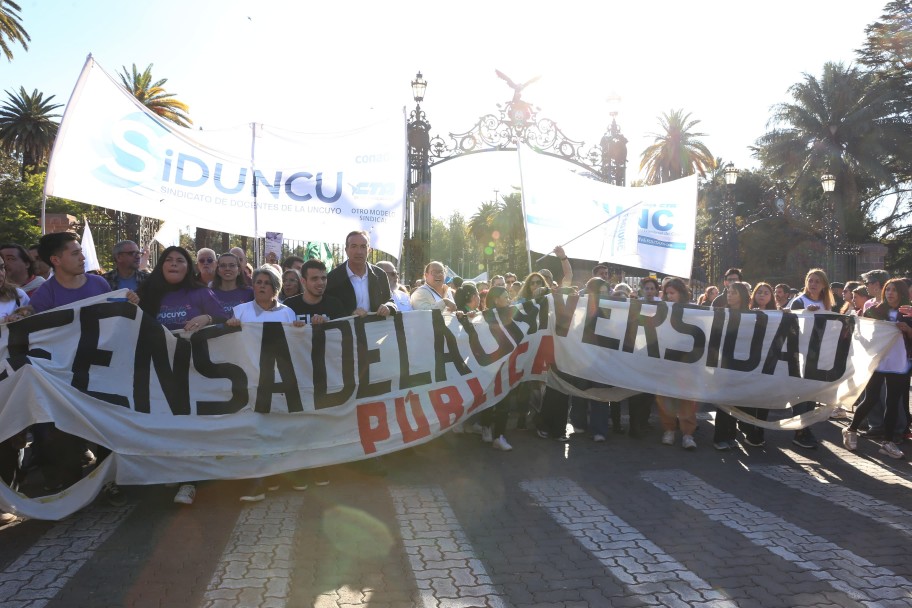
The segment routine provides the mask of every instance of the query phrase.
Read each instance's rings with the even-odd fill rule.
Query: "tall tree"
[[[19,13],[21,9],[19,5],[11,0],[0,0],[0,50],[6,57],[8,61],[12,61],[13,55],[12,49],[10,43],[20,43],[24,50],[28,51],[28,44],[30,37],[22,25]]]
[[[28,168],[35,172],[48,159],[59,125],[54,119],[61,115],[52,113],[63,104],[52,104],[53,96],[46,98],[36,89],[30,94],[21,86],[17,95],[7,90],[8,100],[0,109],[0,150],[6,153],[16,155],[20,161],[21,176],[24,180]]]
[[[497,215],[497,203],[488,201],[481,204],[476,212],[469,220],[468,227],[468,231],[472,239],[477,243],[478,249],[482,259],[480,261],[484,266],[487,272],[490,261],[493,257],[495,252],[495,243],[493,237],[494,226],[494,221]]]
[[[673,110],[669,113],[665,113],[658,119],[663,132],[650,134],[655,138],[653,143],[642,153],[640,169],[647,168],[645,183],[650,184],[657,184],[677,179],[697,172],[701,176],[705,176],[706,171],[715,168],[715,159],[704,143],[697,138],[705,136],[705,133],[696,133],[691,131],[700,121],[691,119],[691,113],[685,114],[683,110]]]
[[[149,64],[143,72],[139,72],[134,62],[131,73],[124,65],[122,72],[118,74],[124,87],[150,110],[163,118],[183,127],[188,127],[193,123],[188,114],[189,106],[175,98],[175,94],[166,92],[164,86],[168,80],[164,78],[153,82],[151,71],[154,64]]]
[[[772,129],[758,140],[755,153],[774,178],[788,181],[794,192],[814,193],[821,200],[820,176],[826,172],[836,176],[836,190],[832,193],[841,232],[856,242],[866,239],[877,226],[871,224],[870,210],[885,190],[898,184],[891,167],[892,159],[909,157],[912,126],[907,119],[896,114],[889,84],[855,67],[833,62],[825,64],[821,79],[805,73],[804,80],[789,88],[793,102],[775,105],[770,123]],[[892,222],[897,218],[895,213],[885,221]]]
[[[883,13],[878,21],[866,27],[866,40],[864,46],[857,51],[859,62],[869,68],[882,78],[893,82],[905,93],[907,105],[909,95],[912,94],[912,0],[893,0],[886,5]]]

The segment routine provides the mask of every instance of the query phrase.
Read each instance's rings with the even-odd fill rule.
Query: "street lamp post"
[[[737,183],[739,172],[730,161],[726,166],[723,173],[726,186],[725,199],[723,207],[722,230],[724,264],[726,268],[738,266],[738,254],[739,250],[736,217],[735,184]]]
[[[430,202],[431,198],[430,147],[430,125],[420,104],[424,99],[427,86],[427,82],[419,70],[411,84],[413,96],[416,106],[411,113],[407,127],[409,151],[409,164],[408,207],[405,220],[405,242],[403,259],[400,270],[403,276],[411,280],[417,277],[416,271],[424,266],[429,251],[431,230],[431,219]]]
[[[827,273],[831,280],[835,278],[836,266],[836,247],[839,240],[839,235],[838,224],[835,215],[835,210],[832,193],[835,189],[836,183],[836,177],[828,172],[821,176],[821,185],[824,191],[826,199],[826,209],[824,239],[825,237],[827,259],[826,268]]]

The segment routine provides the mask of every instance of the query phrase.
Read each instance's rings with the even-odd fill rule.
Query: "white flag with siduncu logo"
[[[368,230],[373,247],[399,256],[403,232],[403,208],[406,174],[406,136],[404,115],[399,111],[383,122],[342,133],[300,133],[253,123],[235,129],[208,131],[181,128],[151,113],[89,56],[64,113],[49,165],[46,193],[104,207],[208,229],[252,236],[274,230],[291,239],[341,242],[351,230]]]

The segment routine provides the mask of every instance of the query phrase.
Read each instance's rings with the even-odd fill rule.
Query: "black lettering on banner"
[[[488,324],[490,331],[498,346],[496,350],[490,353],[485,352],[478,337],[478,333],[470,319],[466,316],[462,317],[460,321],[469,340],[469,344],[473,355],[480,365],[487,366],[508,355],[512,352],[514,345],[502,330],[494,315],[493,310],[488,309],[482,312],[483,318]]]
[[[432,323],[434,330],[435,374],[435,382],[441,382],[446,381],[446,363],[452,363],[461,376],[472,374],[471,370],[464,361],[458,349],[458,343],[455,336],[449,329],[444,321],[440,310],[432,310]]]
[[[15,371],[24,365],[30,364],[29,357],[51,360],[51,353],[43,349],[30,349],[30,334],[40,331],[64,326],[74,322],[76,312],[72,309],[62,309],[26,317],[15,323],[7,325],[9,334],[7,345],[10,365]]]
[[[549,326],[549,318],[550,306],[548,298],[542,298],[538,300],[539,309],[538,328],[542,331],[547,330]]]
[[[514,309],[512,320],[517,323],[526,323],[529,328],[526,332],[526,335],[531,335],[537,333],[539,323],[538,323],[540,307],[533,301],[527,300]]]
[[[843,315],[822,313],[814,315],[813,327],[807,353],[804,375],[805,379],[817,380],[827,382],[833,382],[842,377],[846,370],[848,355],[854,330],[855,318]],[[835,321],[841,324],[833,367],[828,370],[818,369],[820,352],[828,321]]]
[[[743,313],[737,310],[730,310],[729,321],[727,327],[723,346],[721,368],[746,372],[754,370],[759,365],[762,355],[762,347],[765,336],[768,318],[766,314],[760,311],[756,311]],[[755,325],[750,345],[748,358],[743,360],[735,359],[734,352],[737,344],[738,332],[741,320],[745,315],[750,315],[756,318]]]
[[[552,292],[555,309],[555,335],[559,337],[567,337],[573,317],[575,311],[579,300],[579,294],[570,295],[564,298],[564,294],[560,291],[554,291]],[[540,326],[546,328],[546,323]]]
[[[189,383],[190,341],[177,336],[173,366],[168,353],[166,335],[169,331],[159,324],[150,316],[142,316],[134,358],[133,398],[135,411],[139,413],[150,413],[150,398],[151,366],[154,366],[157,379],[173,415],[190,415]]]
[[[614,350],[620,349],[620,340],[616,338],[597,334],[595,330],[599,319],[610,319],[611,315],[611,309],[600,306],[602,300],[598,289],[590,289],[587,300],[587,307],[585,321],[581,340],[584,343]]]
[[[524,339],[524,334],[521,329],[517,326],[514,320],[514,316],[518,309],[513,306],[508,306],[508,307],[497,309],[497,314],[500,319],[502,325],[512,339],[515,344],[519,344]]]
[[[410,364],[406,336],[402,314],[395,314],[393,318],[399,354],[400,371],[399,384],[399,389],[408,389],[420,386],[431,384],[432,380],[430,371],[426,371],[413,374],[410,373]]]
[[[81,392],[112,404],[129,408],[129,399],[125,395],[88,390],[90,382],[90,371],[92,366],[110,367],[114,351],[98,349],[100,337],[100,319],[120,317],[132,320],[136,318],[137,306],[127,302],[109,303],[105,302],[80,307],[80,336],[72,367],[71,385]]]
[[[784,311],[781,315],[781,320],[768,352],[762,371],[762,374],[773,375],[780,361],[787,362],[789,377],[801,377],[799,358],[799,323],[795,314]]]
[[[664,322],[668,312],[666,303],[662,301],[651,303],[655,308],[654,314],[650,316],[641,314],[643,303],[637,300],[630,300],[628,317],[623,347],[624,352],[632,353],[634,350],[638,327],[642,327],[646,338],[647,356],[654,358],[661,358],[658,341],[656,328]]]
[[[366,316],[364,317],[357,317],[354,321],[358,361],[358,388],[356,398],[361,398],[378,396],[389,392],[393,389],[391,380],[380,381],[372,384],[370,380],[370,365],[380,361],[380,348],[368,349],[365,327],[367,323],[387,321],[384,317],[376,316]]]
[[[351,323],[347,320],[339,320],[316,325],[313,325],[312,348],[312,358],[314,393],[314,406],[316,410],[328,408],[344,404],[355,392],[354,350]],[[326,364],[326,331],[337,330],[341,333],[341,344],[342,352],[341,363],[342,379],[343,385],[340,390],[334,393],[328,393],[328,382]]]
[[[673,329],[681,334],[689,336],[693,339],[693,347],[690,351],[686,351],[669,348],[665,350],[665,360],[674,361],[684,363],[694,363],[700,360],[703,356],[705,351],[706,339],[705,333],[699,326],[688,323],[684,321],[684,312],[689,309],[683,305],[675,304],[671,306],[670,324]]]
[[[241,332],[242,328],[223,325],[212,325],[197,331],[191,336],[192,354],[194,368],[205,378],[214,379],[226,379],[230,381],[231,387],[231,398],[225,401],[216,401],[200,400],[196,402],[197,415],[218,415],[235,413],[246,407],[248,400],[248,379],[246,374],[240,366],[227,362],[215,363],[211,360],[209,342],[222,336]]]
[[[303,407],[298,384],[287,341],[283,324],[276,322],[267,322],[262,324],[262,341],[260,347],[259,369],[260,373],[254,410],[259,413],[269,413],[271,409],[272,398],[275,393],[284,393],[289,413],[303,412]],[[278,382],[274,379],[277,369],[280,378]]]
[[[710,333],[710,337],[707,352],[706,367],[714,368],[718,367],[719,357],[719,351],[723,335],[723,331],[725,325],[726,309],[722,308],[712,308],[713,318]]]

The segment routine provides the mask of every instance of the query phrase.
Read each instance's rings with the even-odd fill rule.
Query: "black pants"
[[[631,436],[636,436],[645,433],[650,413],[655,402],[655,394],[641,393],[632,396],[628,398],[629,423],[629,432]]]
[[[511,405],[509,400],[506,398],[497,404],[485,410],[481,414],[480,419],[482,426],[492,427],[492,434],[494,439],[504,435],[507,425],[508,417]]]
[[[737,420],[731,415],[719,408],[716,408],[715,422],[713,440],[714,443],[725,441],[725,442],[735,440],[737,435]]]
[[[881,387],[886,383],[885,415],[884,419],[885,439],[890,440],[901,439],[901,433],[897,438],[895,430],[900,407],[904,405],[904,394],[908,394],[910,386],[910,375],[906,373],[899,374],[878,372],[874,371],[865,389],[864,399],[856,411],[848,430],[857,431],[862,421],[866,418],[873,407],[879,402]]]
[[[18,446],[20,442],[19,436],[14,436],[0,443],[0,480],[16,491],[20,477],[18,462],[19,451]]]
[[[739,421],[738,426],[748,440],[753,443],[761,443],[764,439],[764,428],[745,422]],[[769,414],[769,409],[763,408],[741,408],[744,413],[763,421],[767,421]]]
[[[542,400],[541,410],[539,414],[538,423],[538,429],[546,432],[552,437],[557,437],[565,435],[569,411],[569,397],[563,393],[550,387],[546,387]]]

